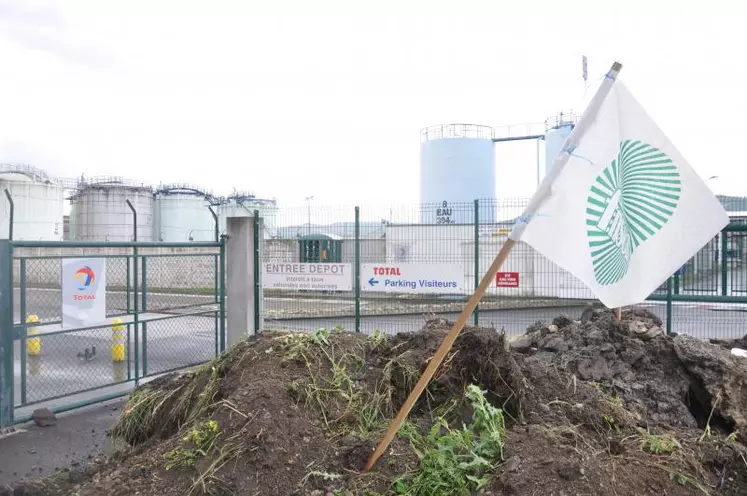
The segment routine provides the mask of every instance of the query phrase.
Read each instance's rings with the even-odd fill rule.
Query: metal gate
[[[3,389],[0,401],[3,426],[26,420],[35,407],[45,406],[61,411],[128,394],[142,379],[206,362],[225,349],[225,241],[200,243],[96,242],[34,242],[1,240],[0,245],[0,308],[2,312],[2,377]],[[91,320],[71,321],[67,294],[103,281],[98,310],[106,318],[97,320],[92,309]],[[85,296],[72,294],[75,299],[94,299],[97,295]],[[68,269],[76,264],[86,264],[73,273]]]

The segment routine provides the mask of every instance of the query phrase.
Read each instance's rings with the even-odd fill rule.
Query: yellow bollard
[[[113,362],[121,362],[125,361],[125,327],[122,323],[121,319],[115,318],[112,322],[112,337],[113,341],[111,353]]]
[[[40,338],[27,338],[27,354],[30,356],[36,356],[40,355],[41,347],[41,343]],[[36,335],[40,334],[38,328],[34,327],[27,327],[27,336]],[[29,323],[38,323],[39,319],[37,315],[28,315],[26,322]]]

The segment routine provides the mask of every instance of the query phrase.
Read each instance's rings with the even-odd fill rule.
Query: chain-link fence
[[[372,332],[375,328],[389,333],[418,330],[429,316],[455,319],[489,267],[527,203],[529,198],[509,199],[377,208],[307,205],[303,207],[278,209],[272,217],[262,217],[265,226],[261,250],[264,328],[308,330],[324,327]],[[744,218],[735,213],[731,230],[725,230],[694,255],[672,278],[670,290],[665,282],[643,305],[658,314],[669,330],[705,337],[737,337],[745,334],[740,323],[747,305],[747,241],[739,226]],[[577,317],[596,298],[583,283],[521,241],[516,245],[469,322],[517,333],[539,320],[548,320],[562,312]],[[384,282],[389,271],[407,270],[410,282],[394,286]]]
[[[18,412],[39,403],[60,400],[68,401],[74,396],[83,402],[99,399],[103,393],[119,393],[143,378],[207,362],[225,347],[223,314],[225,306],[221,282],[224,251],[223,243],[120,243],[24,242],[13,242],[12,271],[14,338],[12,350],[5,350],[4,358],[14,363],[13,400]],[[91,302],[74,309],[75,302]],[[93,286],[101,282],[101,293]]]

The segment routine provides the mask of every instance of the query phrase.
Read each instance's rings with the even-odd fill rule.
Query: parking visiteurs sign
[[[464,292],[464,270],[462,264],[362,264],[361,269],[361,290],[372,292],[417,293],[454,294]]]

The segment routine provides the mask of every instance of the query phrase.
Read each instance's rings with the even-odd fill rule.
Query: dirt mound
[[[747,494],[747,461],[741,435],[745,431],[747,360],[731,355],[728,348],[684,336],[667,337],[655,315],[639,309],[624,312],[619,323],[612,312],[590,308],[576,320],[561,315],[549,323],[539,322],[511,342],[494,329],[466,327],[389,448],[370,473],[360,471],[452,324],[443,320],[430,320],[419,333],[365,335],[322,330],[312,333],[267,333],[240,343],[223,356],[193,373],[169,376],[136,390],[111,433],[132,445],[108,461],[80,472],[23,484],[23,494],[142,495],[231,494],[326,495],[367,494],[457,495],[478,494]]]

